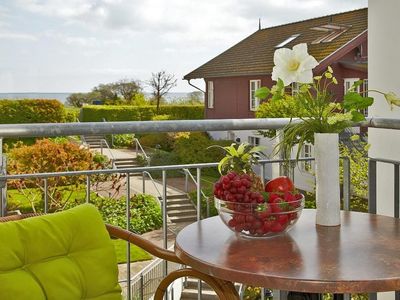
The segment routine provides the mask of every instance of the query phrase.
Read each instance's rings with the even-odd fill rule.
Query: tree
[[[93,100],[97,100],[100,99],[100,94],[96,92],[90,92],[88,93],[74,93],[68,96],[67,99],[67,104],[68,104],[75,107],[82,107],[83,104],[91,104]]]
[[[114,91],[119,95],[124,98],[124,102],[129,103],[131,103],[134,99],[135,95],[141,93],[141,87],[139,83],[134,80],[124,79],[123,79],[114,83]]]
[[[152,78],[146,83],[152,88],[152,92],[154,97],[156,101],[157,109],[157,114],[159,111],[160,102],[163,96],[168,93],[170,89],[176,86],[177,80],[175,78],[173,74],[167,74],[164,70],[156,73],[152,73]]]

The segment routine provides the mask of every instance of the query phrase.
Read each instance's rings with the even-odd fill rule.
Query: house
[[[274,65],[273,58],[275,50],[282,47],[291,48],[298,43],[307,43],[309,53],[316,58],[320,64],[314,69],[314,75],[320,75],[331,65],[339,84],[331,87],[331,91],[340,102],[346,90],[348,90],[357,79],[368,79],[367,64],[368,51],[367,42],[368,8],[355,10],[267,28],[258,30],[221,54],[184,76],[185,80],[204,78],[206,84],[205,101],[205,118],[210,119],[237,118],[253,118],[261,100],[255,97],[255,91],[262,86],[271,87],[274,83],[271,78],[272,69]],[[209,132],[216,139],[229,139],[256,144],[266,144],[270,154],[273,147],[273,142],[262,138],[255,132]],[[311,146],[306,146],[303,150],[303,156],[312,156]],[[367,80],[359,91],[363,92],[367,90]],[[272,169],[268,169],[266,176],[273,176]],[[304,169],[309,169],[310,165],[304,164]],[[296,90],[296,86],[292,86],[292,90]]]

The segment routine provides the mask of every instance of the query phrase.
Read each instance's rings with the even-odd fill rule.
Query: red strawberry
[[[271,227],[271,231],[274,232],[281,232],[285,229],[284,228],[278,221],[277,221],[273,222],[273,223]]]

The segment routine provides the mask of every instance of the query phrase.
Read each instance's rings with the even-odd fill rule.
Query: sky
[[[135,79],[141,82],[145,91],[150,89],[144,84],[150,79],[151,74],[163,70],[174,75],[178,80],[177,85],[171,92],[190,92],[194,90],[183,80],[183,76],[232,46],[258,29],[258,19],[261,18],[262,28],[355,9],[368,6],[366,0],[167,0],[0,0],[0,92],[6,93],[31,92],[87,92],[100,83],[109,83],[124,79]],[[202,80],[191,81],[201,87],[205,87]]]

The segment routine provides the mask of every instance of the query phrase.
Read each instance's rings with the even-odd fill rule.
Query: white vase
[[[339,173],[339,138],[337,133],[314,133],[314,147],[316,182],[316,224],[324,226],[336,226],[340,225],[340,196]]]

